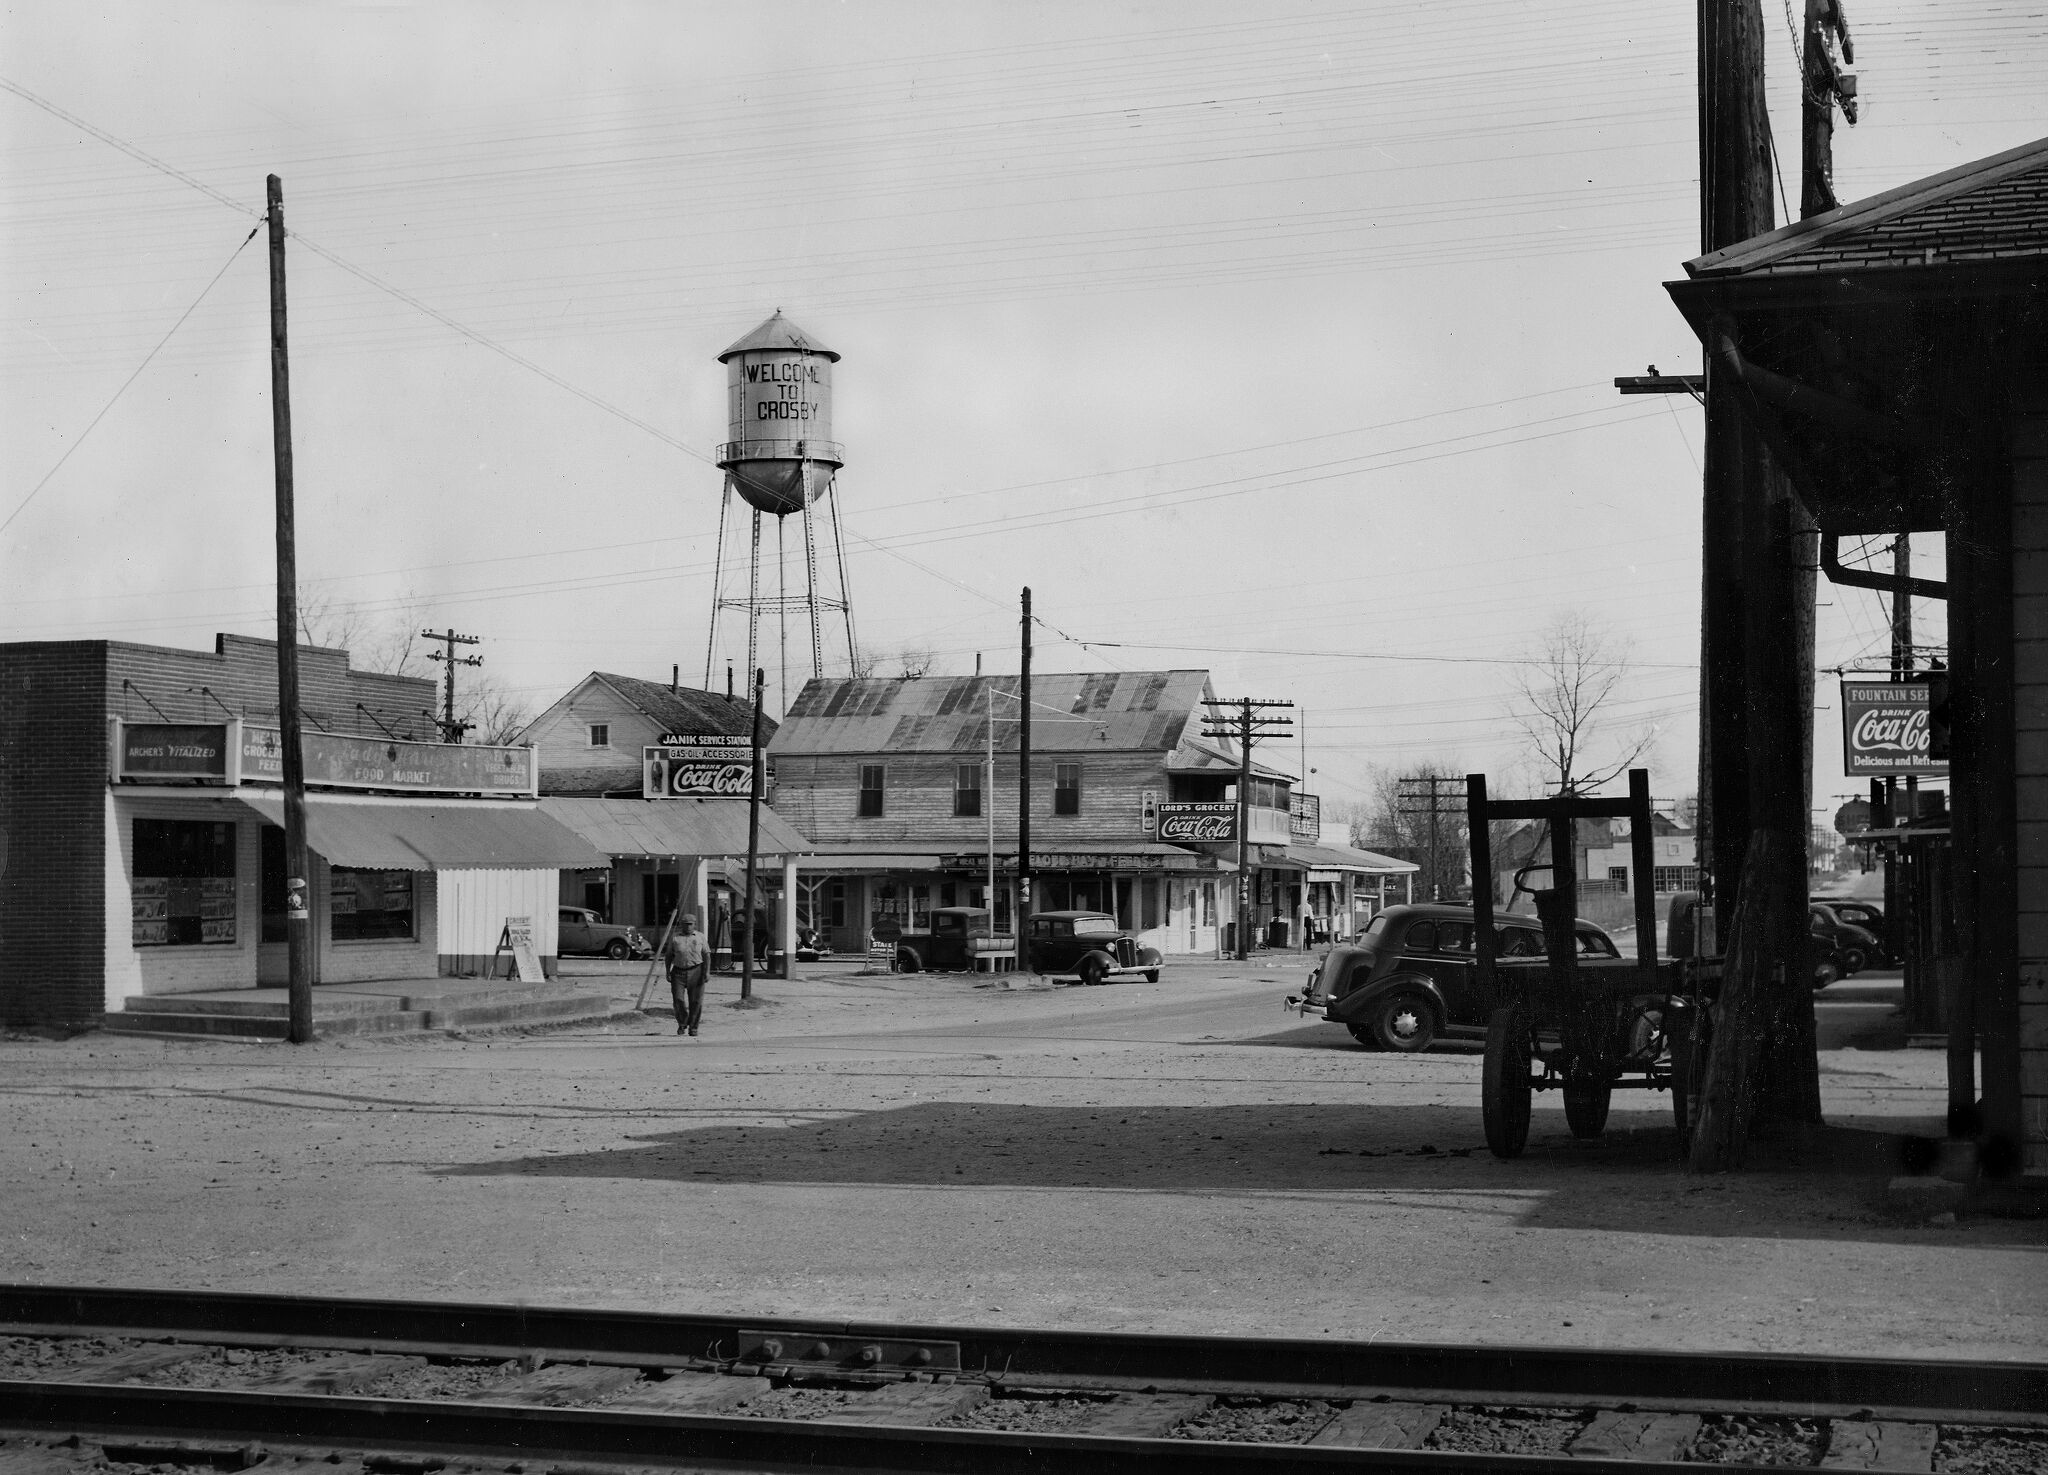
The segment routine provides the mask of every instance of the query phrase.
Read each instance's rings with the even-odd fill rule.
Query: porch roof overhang
[[[370,869],[428,871],[463,869],[579,869],[603,864],[603,856],[533,802],[391,799],[311,793],[305,797],[308,847],[334,865]],[[270,824],[284,825],[284,796],[277,792],[236,791],[235,800]]]

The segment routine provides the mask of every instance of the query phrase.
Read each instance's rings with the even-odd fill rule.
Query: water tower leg
[[[788,638],[787,617],[789,610],[789,598],[787,594],[787,567],[785,533],[787,518],[777,515],[776,522],[777,600],[779,648],[778,691],[779,710],[786,711],[788,703],[787,681],[788,661]]]
[[[812,653],[812,675],[814,679],[822,677],[822,640],[815,541],[810,490],[810,464],[807,460],[802,466],[803,484],[802,508],[806,587],[806,605],[809,617]]]
[[[711,688],[720,611],[723,599],[723,583],[725,572],[723,560],[727,526],[733,496],[733,483],[729,472],[724,481],[714,559],[714,585],[703,686],[708,692]]]
[[[759,586],[762,512],[757,508],[753,508],[747,611],[748,617],[748,673],[758,670],[757,652],[760,605]]]
[[[837,479],[835,474],[832,485],[827,488],[824,495],[830,504],[835,553],[839,582],[840,607],[845,623],[850,675],[858,675],[859,660],[852,605],[847,579],[843,537],[838,508]]]

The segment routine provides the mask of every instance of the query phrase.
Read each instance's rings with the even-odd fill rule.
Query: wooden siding
[[[970,818],[954,815],[955,769],[968,755],[945,754],[778,756],[772,808],[794,827],[821,845],[914,844],[941,851],[985,848],[991,802],[999,845],[1014,845],[1017,828],[1017,763],[998,756],[995,788],[983,792],[984,815]],[[1065,844],[1138,844],[1157,838],[1143,828],[1142,795],[1149,790],[1163,803],[1168,789],[1164,753],[1033,754],[1031,840],[1034,850],[1056,850]],[[1068,762],[1082,765],[1081,813],[1071,816],[1053,814],[1055,767]],[[858,815],[859,767],[879,763],[886,767],[885,812],[878,818]]]
[[[617,765],[639,767],[643,749],[663,735],[655,721],[596,677],[589,677],[540,717],[523,733],[522,741],[538,748],[542,774],[553,768],[584,768]],[[600,723],[610,727],[610,745],[600,748],[589,746],[588,727]]]
[[[2038,378],[2016,398],[2012,429],[2013,472],[2012,497],[2014,644],[2015,809],[2017,829],[2019,983],[2016,1021],[2020,1053],[2022,1172],[2048,1176],[2048,385]]]

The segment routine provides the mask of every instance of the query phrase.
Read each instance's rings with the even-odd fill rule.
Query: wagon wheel
[[[1609,1112],[1613,1087],[1611,1080],[1595,1081],[1588,1077],[1568,1078],[1563,1089],[1564,1106],[1567,1122],[1573,1136],[1582,1139],[1596,1138],[1602,1134]]]
[[[1489,1024],[1482,1070],[1482,1114],[1487,1144],[1495,1156],[1506,1159],[1520,1155],[1526,1143],[1531,1112],[1530,1035],[1519,1009],[1504,1007],[1494,1010]]]
[[[1683,1023],[1671,1032],[1671,1088],[1675,1124],[1678,1134],[1681,1157],[1689,1155],[1691,1130],[1698,1120],[1699,1098],[1712,1036],[1710,1015],[1701,1007],[1684,1011]]]

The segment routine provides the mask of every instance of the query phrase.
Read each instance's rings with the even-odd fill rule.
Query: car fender
[[[1142,966],[1156,966],[1163,963],[1163,953],[1156,948],[1142,947],[1137,950],[1138,963]]]
[[[1097,948],[1090,950],[1077,959],[1070,969],[1065,970],[1079,974],[1086,967],[1090,959],[1098,959],[1104,968],[1113,969],[1121,966],[1114,954],[1104,949]]]
[[[1396,972],[1357,989],[1330,1004],[1327,1009],[1328,1019],[1349,1023],[1360,1021],[1381,1001],[1396,991],[1411,990],[1423,993],[1431,1002],[1440,1024],[1449,1018],[1447,1006],[1434,980],[1424,973]]]

